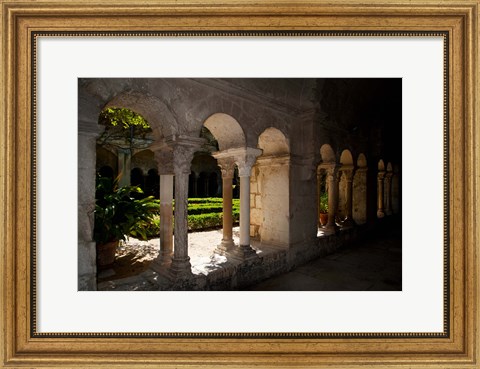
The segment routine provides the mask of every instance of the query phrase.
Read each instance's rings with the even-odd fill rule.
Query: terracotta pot
[[[320,213],[319,216],[319,221],[321,226],[323,226],[327,225],[328,221],[328,213]]]
[[[115,257],[116,249],[119,243],[118,239],[117,241],[112,241],[105,244],[97,245],[96,249],[97,251],[97,267],[104,267],[113,264]]]

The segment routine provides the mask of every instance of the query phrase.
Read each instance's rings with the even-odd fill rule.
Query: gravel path
[[[152,261],[158,256],[160,243],[159,238],[143,241],[134,238],[130,238],[125,242],[121,242],[116,253],[116,260],[113,268],[101,274],[100,279],[103,281],[126,277],[141,273],[147,269]],[[217,245],[220,244],[222,237],[222,229],[209,231],[188,233],[189,253],[193,273],[197,274],[201,273],[206,274],[213,266],[212,255],[216,263],[227,260],[223,257],[213,254]],[[235,243],[239,244],[239,227],[233,227],[233,238]]]

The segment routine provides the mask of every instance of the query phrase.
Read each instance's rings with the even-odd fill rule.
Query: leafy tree
[[[138,147],[142,147],[148,139],[146,139],[146,135],[152,131],[149,124],[142,116],[127,108],[122,108],[111,107],[104,109],[100,114],[98,123],[105,126],[105,130],[98,140],[99,145],[107,145],[132,149]]]

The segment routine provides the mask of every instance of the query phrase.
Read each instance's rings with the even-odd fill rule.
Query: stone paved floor
[[[396,291],[402,290],[402,261],[401,230],[400,225],[397,221],[386,221],[383,230],[363,240],[338,251],[333,254],[317,259],[297,268],[292,271],[266,280],[248,288],[247,290],[268,291]]]
[[[248,288],[248,290],[266,291],[361,291],[370,290],[374,291],[401,290],[402,286],[402,264],[401,229],[397,219],[389,219],[374,231],[370,237],[339,250],[333,254],[319,258],[299,267],[292,271],[266,280]],[[120,248],[115,267],[104,271],[99,274],[99,290],[157,290],[165,284],[160,275],[148,269],[152,261],[158,253],[158,239],[147,242],[134,241],[124,250]],[[221,230],[189,234],[189,248],[194,274],[206,274],[216,262],[210,258],[216,244],[220,242],[222,235]],[[239,231],[237,226],[234,230],[234,237],[237,241]]]

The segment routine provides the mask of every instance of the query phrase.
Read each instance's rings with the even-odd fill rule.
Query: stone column
[[[385,176],[384,184],[385,188],[385,195],[384,193],[385,199],[385,211],[386,215],[392,215],[393,211],[392,210],[392,193],[391,188],[393,172],[387,172]]]
[[[192,277],[190,259],[188,255],[188,180],[191,169],[191,163],[195,151],[198,150],[203,143],[204,139],[181,136],[177,136],[167,141],[168,145],[173,148],[173,168],[175,175],[175,202],[174,225],[174,252],[172,262],[170,269],[171,274],[176,280]]]
[[[96,168],[96,141],[100,130],[96,122],[89,123],[85,122],[79,122],[78,145],[78,290],[83,291],[97,290],[96,244],[93,239],[94,221],[95,200],[96,180],[95,176]]]
[[[354,184],[353,182],[354,193],[352,197],[353,199],[353,208],[356,209],[352,217],[356,224],[365,224],[367,221],[367,177],[368,167],[360,167],[355,171],[354,178]]]
[[[119,177],[118,186],[121,187],[128,186],[130,185],[131,163],[131,154],[130,149],[120,148],[117,150],[118,158],[118,173]]]
[[[384,202],[383,204],[384,196],[383,192],[384,188],[384,183],[385,171],[379,171],[377,175],[377,217],[382,219],[385,215],[384,210]]]
[[[344,169],[343,172],[346,182],[346,198],[345,211],[346,215],[342,225],[344,227],[353,227],[355,224],[352,214],[353,194],[353,173],[354,173],[353,169]]]
[[[159,256],[161,264],[170,264],[173,251],[173,186],[174,176],[169,174],[161,174],[160,179],[160,252]]]
[[[223,198],[223,237],[220,245],[217,246],[215,252],[219,254],[224,255],[233,251],[234,247],[232,228],[233,224],[233,207],[232,203],[233,193],[233,179],[235,164],[233,158],[226,158],[224,159],[219,159],[218,164],[221,169],[223,190],[222,188]]]
[[[327,175],[328,197],[328,221],[324,229],[328,232],[336,233],[337,229],[335,219],[338,201],[338,168],[336,165],[332,165],[326,168]]]
[[[160,224],[159,228],[160,246],[160,251],[158,256],[151,266],[158,272],[163,267],[167,267],[171,264],[173,252],[173,183],[174,179],[173,162],[173,154],[171,150],[163,148],[162,150],[154,151],[154,155],[158,165],[157,169],[159,175],[160,189],[159,193],[160,199]]]
[[[252,166],[255,164],[256,159],[262,152],[262,150],[251,148],[247,148],[235,157],[239,172],[240,182],[240,244],[236,251],[237,256],[241,259],[245,260],[256,256],[256,251],[250,246],[250,178]]]

